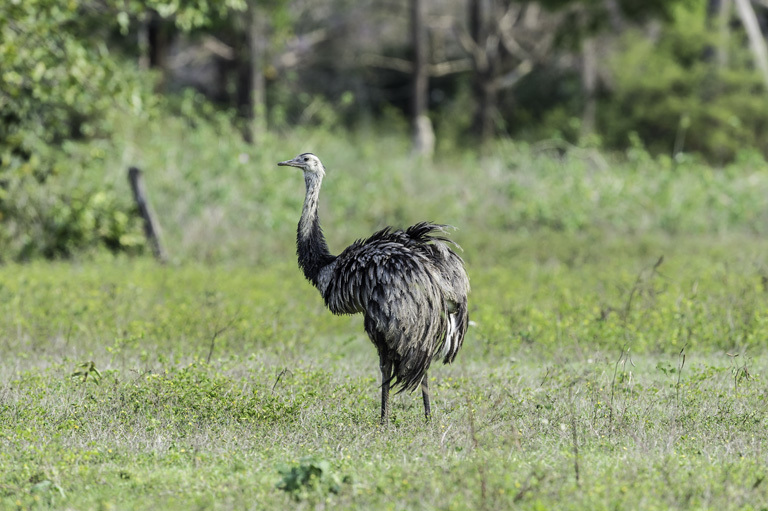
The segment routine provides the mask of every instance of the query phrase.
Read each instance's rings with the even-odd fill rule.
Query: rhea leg
[[[387,358],[384,354],[380,354],[380,367],[382,376],[381,383],[381,418],[380,423],[383,425],[388,424],[390,410],[389,397],[392,375],[392,361]]]
[[[430,419],[431,414],[430,399],[428,381],[428,376],[426,372],[425,373],[421,383],[421,387],[424,407],[425,415],[426,419]]]

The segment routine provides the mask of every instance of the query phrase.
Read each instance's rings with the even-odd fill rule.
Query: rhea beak
[[[299,162],[295,159],[291,160],[288,160],[280,162],[277,163],[278,166],[287,166],[298,167],[300,166]]]

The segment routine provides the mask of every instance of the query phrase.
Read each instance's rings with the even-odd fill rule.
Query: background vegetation
[[[768,174],[765,170],[765,84],[737,1],[432,2],[427,9],[430,84],[427,114],[435,128],[436,152],[417,155],[409,88],[415,60],[408,35],[409,4],[370,2],[34,1],[0,3],[0,448],[0,508],[5,509],[391,509],[574,509],[767,508],[766,477],[768,293]],[[454,225],[471,278],[471,326],[456,364],[431,370],[435,418],[425,424],[417,395],[397,396],[390,427],[377,426],[377,360],[358,317],[333,317],[295,266],[293,242],[305,186],[298,173],[274,165],[305,150],[317,153],[329,169],[321,197],[321,217],[333,253],[375,229],[429,219]],[[129,165],[143,169],[170,262],[161,266],[150,259],[125,175]],[[765,10],[754,4],[758,27]]]
[[[578,173],[617,167],[620,177],[655,189],[657,173],[677,172],[681,164],[694,181],[748,177],[764,159],[768,113],[760,70],[768,67],[747,27],[763,19],[768,10],[746,3],[753,18],[744,17],[743,1],[632,2],[628,0],[521,2],[490,0],[439,2],[422,8],[425,41],[426,107],[420,114],[411,108],[414,43],[408,35],[419,1],[386,6],[373,0],[348,6],[341,0],[331,9],[317,2],[168,1],[158,0],[65,2],[56,0],[5,3],[0,9],[0,52],[5,66],[0,77],[0,235],[2,260],[69,257],[98,246],[116,252],[142,252],[140,228],[122,184],[125,165],[140,165],[152,174],[155,201],[177,210],[162,214],[171,236],[191,236],[200,231],[178,223],[247,206],[284,220],[274,190],[239,200],[225,195],[250,190],[242,180],[294,152],[312,149],[328,160],[350,141],[374,151],[374,145],[400,144],[393,161],[360,160],[361,152],[329,161],[331,168],[366,167],[373,183],[383,165],[422,188],[430,183],[411,176],[418,164],[405,157],[405,138],[414,127],[414,149],[430,156],[430,118],[437,143],[436,172],[455,183],[472,180],[481,167],[490,167],[492,196],[514,191],[529,172],[544,175],[562,160],[582,159]],[[495,222],[526,229],[544,227],[574,231],[594,225],[590,216],[598,210],[626,228],[635,221],[562,189],[576,208],[596,207],[595,211],[546,211],[534,204],[513,201],[513,207],[529,211],[489,211],[458,223]],[[177,258],[197,258],[200,250],[244,251],[218,242],[173,249]],[[639,228],[675,229],[669,219],[642,219]],[[382,205],[401,195],[396,182],[375,199]],[[724,225],[709,225],[704,214],[695,230],[721,231]],[[463,192],[468,201],[487,195],[480,189]],[[605,149],[629,150],[629,157],[608,155]],[[450,200],[459,212],[472,205]],[[497,200],[479,206],[507,206]],[[448,184],[437,194],[455,192]]]

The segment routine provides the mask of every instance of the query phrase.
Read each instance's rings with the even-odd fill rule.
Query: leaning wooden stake
[[[160,228],[158,223],[147,199],[141,170],[135,167],[130,167],[128,173],[128,177],[139,212],[143,220],[145,234],[155,257],[159,262],[164,263],[167,261],[167,255],[161,244],[160,237]]]

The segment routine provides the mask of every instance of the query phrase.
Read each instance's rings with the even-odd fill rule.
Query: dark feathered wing
[[[403,230],[383,229],[367,239],[357,241],[338,256],[323,299],[334,314],[351,314],[360,312],[365,315],[365,328],[378,350],[387,350],[388,358],[394,361],[396,382],[404,390],[412,390],[418,386],[432,359],[441,356],[445,363],[452,362],[461,346],[468,324],[467,301],[469,283],[461,258],[450,249],[451,241],[445,237],[445,226],[424,222]]]

